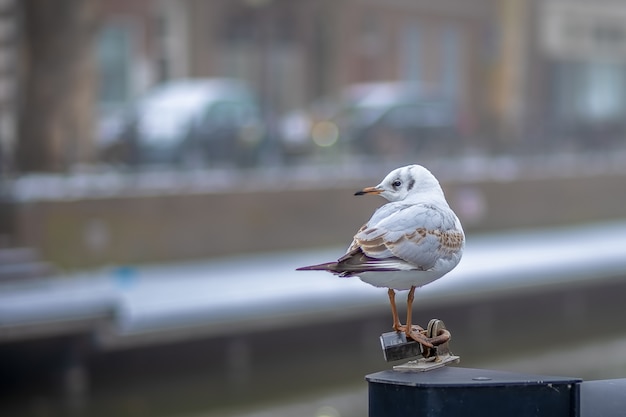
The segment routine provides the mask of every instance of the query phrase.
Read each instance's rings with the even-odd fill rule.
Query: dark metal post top
[[[369,388],[369,417],[415,417],[419,416],[438,417],[454,417],[462,415],[488,417],[576,417],[580,416],[580,391],[581,379],[568,377],[543,376],[479,369],[452,367],[444,367],[425,372],[405,372],[388,370],[366,376]]]
[[[454,367],[444,367],[428,372],[403,372],[387,370],[367,375],[366,380],[371,383],[378,383],[418,387],[459,387],[517,385],[530,385],[557,384],[561,385],[574,384],[582,382],[580,378],[536,375],[481,369]]]

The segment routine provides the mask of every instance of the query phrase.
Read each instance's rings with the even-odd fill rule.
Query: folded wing
[[[387,205],[375,213],[371,220],[359,230],[345,255],[335,262],[331,262],[299,268],[297,270],[325,270],[341,276],[352,276],[369,271],[408,271],[412,270],[427,271],[434,267],[437,261],[455,256],[464,246],[464,235],[456,215],[448,208],[442,208],[429,204],[407,205]]]
[[[437,260],[451,256],[463,248],[464,240],[464,234],[454,213],[447,208],[442,208],[429,204],[419,204],[402,206],[390,207],[393,211],[385,213],[376,213],[368,223],[361,228],[354,238],[353,242],[344,258],[348,256],[358,248],[369,258],[380,260],[395,258],[411,265],[413,269],[422,270],[428,270],[434,266]]]

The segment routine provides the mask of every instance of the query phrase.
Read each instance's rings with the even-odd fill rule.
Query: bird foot
[[[393,330],[397,332],[405,332],[406,328],[406,326],[401,324],[396,324],[398,325],[393,325]]]
[[[417,325],[412,325],[410,330],[407,330],[407,325],[398,324],[394,324],[393,329],[397,332],[402,332],[406,334],[407,340],[411,339],[429,348],[433,348],[434,346],[427,336],[427,332],[428,331]]]
[[[406,333],[406,325],[400,324],[395,324],[397,325],[393,325],[393,330],[397,332],[401,332]],[[412,327],[411,331],[414,332],[418,332],[422,334],[426,334],[427,331],[420,326],[418,325],[414,325],[410,326]]]
[[[429,348],[434,348],[434,346],[429,339],[425,334],[426,331],[418,327],[420,326],[414,326],[411,331],[405,331],[407,339],[411,339]],[[416,331],[416,327],[419,329]]]

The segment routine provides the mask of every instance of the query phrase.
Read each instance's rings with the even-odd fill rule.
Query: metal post
[[[621,379],[590,381],[586,381],[581,384],[581,417],[614,417],[623,416],[626,411],[626,378]]]
[[[412,372],[384,371],[366,376],[369,387],[369,417],[399,417],[426,416],[430,417],[479,416],[484,417],[493,416],[576,417],[580,415],[580,379],[574,378],[531,375],[469,368],[445,367],[426,372]]]

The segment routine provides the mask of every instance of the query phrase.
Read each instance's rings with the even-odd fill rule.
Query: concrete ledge
[[[0,218],[11,219],[12,243],[37,249],[44,259],[63,269],[85,268],[103,265],[169,262],[249,253],[347,244],[354,233],[384,201],[378,198],[356,198],[352,193],[375,180],[368,178],[299,189],[274,187],[240,190],[237,186],[229,190],[189,192],[183,188],[177,193],[154,195],[17,201],[0,203]],[[443,185],[449,200],[461,218],[468,232],[530,227],[543,227],[622,218],[626,217],[626,195],[623,191],[626,175],[601,175],[507,180],[448,180]]]

